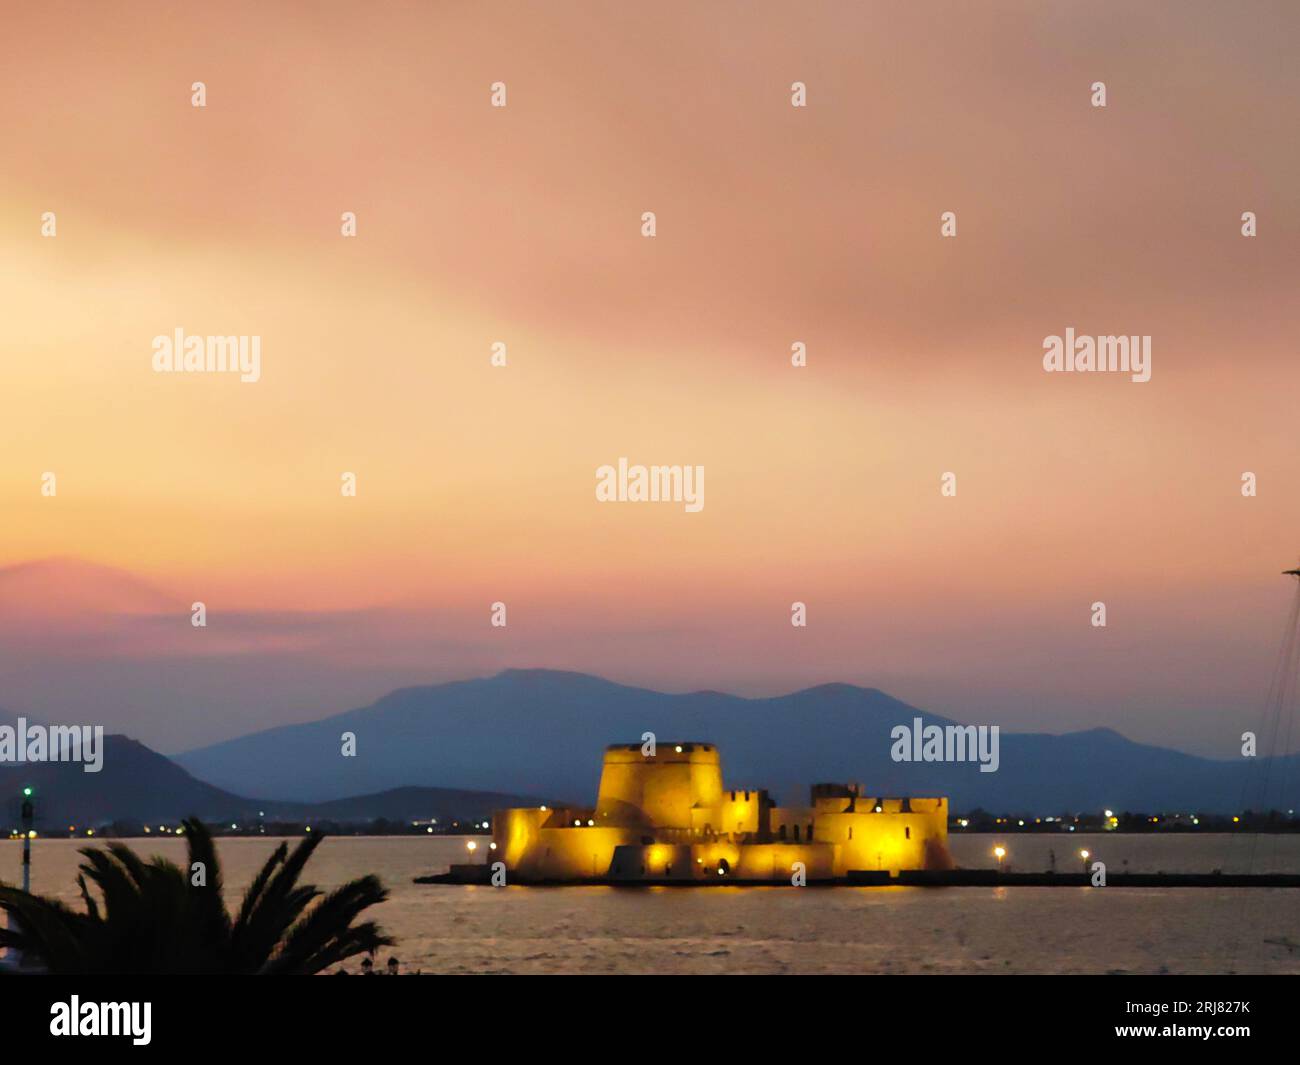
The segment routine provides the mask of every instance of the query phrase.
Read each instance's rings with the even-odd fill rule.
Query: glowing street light
[[[997,860],[999,871],[1001,871],[1003,864],[1003,860],[1006,854],[1006,848],[1000,844],[994,847],[993,852]]]

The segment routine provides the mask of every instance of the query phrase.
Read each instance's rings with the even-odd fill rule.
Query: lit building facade
[[[858,785],[816,784],[807,807],[779,807],[763,789],[725,790],[719,753],[712,743],[659,743],[653,755],[643,754],[641,744],[612,745],[605,752],[595,808],[528,808],[501,810],[494,815],[491,861],[504,861],[510,879],[522,882],[587,880],[789,883],[801,875],[808,882],[841,879],[853,870],[895,874],[901,870],[952,868],[947,845],[948,799],[868,797]]]

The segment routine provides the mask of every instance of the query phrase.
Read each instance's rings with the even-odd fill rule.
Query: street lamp
[[[994,847],[993,852],[997,860],[999,872],[1002,870],[1003,860],[1006,854],[1006,849],[1001,844]]]
[[[21,816],[23,828],[23,854],[22,863],[23,879],[22,890],[26,893],[30,893],[31,840],[34,835],[32,828],[34,813],[32,800],[33,789],[28,786],[23,788],[23,801],[21,809]]]

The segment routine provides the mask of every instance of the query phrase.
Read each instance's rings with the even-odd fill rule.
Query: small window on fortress
[[[910,840],[910,827],[905,827],[905,838]]]
[[[853,829],[851,825],[848,829],[848,834],[847,838],[852,841],[853,835]]]
[[[784,841],[787,836],[787,826],[783,824],[779,826],[779,838]]]
[[[793,827],[793,838],[796,843],[800,840],[800,827],[797,823]]]

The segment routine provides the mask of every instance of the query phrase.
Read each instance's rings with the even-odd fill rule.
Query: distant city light
[[[471,840],[467,842],[467,851],[474,852],[477,848],[476,842]]]

